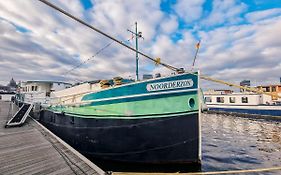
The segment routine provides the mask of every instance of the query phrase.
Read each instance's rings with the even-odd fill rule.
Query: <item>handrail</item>
[[[67,95],[57,96],[49,97],[52,99],[60,98],[72,96],[76,95],[74,96],[79,95],[83,95],[89,93],[96,92],[94,91],[85,91],[87,92],[82,92],[80,93]]]

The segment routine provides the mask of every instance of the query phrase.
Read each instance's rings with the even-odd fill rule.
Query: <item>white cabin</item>
[[[233,106],[237,105],[242,106],[264,105],[267,105],[272,103],[271,96],[263,94],[247,93],[236,93],[218,94],[219,93],[212,94],[206,93],[205,95],[204,93],[205,103],[208,105],[224,105]]]
[[[58,91],[55,91],[51,93],[51,105],[61,105],[74,104],[78,104],[81,102],[82,98],[84,95],[89,93],[94,92],[101,90],[101,87],[99,81],[91,81],[93,82],[88,82],[78,85],[74,86],[70,88]]]
[[[52,92],[62,90],[67,88],[71,88],[69,87],[73,86],[69,83],[53,81],[28,81],[24,82],[21,82],[20,85],[20,100],[26,103],[35,103],[48,104],[50,100],[51,91]]]
[[[11,101],[14,96],[15,98],[15,93],[8,93],[0,92],[0,101]]]

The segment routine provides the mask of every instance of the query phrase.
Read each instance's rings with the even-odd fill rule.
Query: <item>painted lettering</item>
[[[188,79],[186,80],[178,80],[174,81],[162,82],[147,84],[146,89],[149,91],[159,91],[163,90],[174,89],[183,88],[192,87],[193,85],[194,84],[192,79]]]

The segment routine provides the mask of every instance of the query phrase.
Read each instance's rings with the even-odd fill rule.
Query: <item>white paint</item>
[[[21,82],[20,87],[20,92],[23,96],[23,99],[20,99],[24,101],[24,102],[32,104],[33,103],[40,103],[46,105],[48,104],[50,100],[50,96],[51,92],[68,88],[72,85],[68,83],[67,83],[51,81],[28,81],[26,82]]]
[[[271,96],[263,94],[244,93],[232,93],[228,94],[204,94],[205,98],[210,98],[211,100],[211,102],[206,101],[206,104],[209,105],[229,105],[233,106],[237,105],[244,106],[254,105],[269,104],[272,102],[271,97]],[[217,98],[223,98],[224,100],[224,102],[217,102]],[[248,100],[248,102],[247,103],[243,103],[242,100],[242,98],[247,98]],[[233,103],[229,102],[231,98],[235,98],[235,102]]]
[[[0,100],[5,101],[11,101],[11,99],[14,95],[15,97],[15,94],[0,94],[1,97]]]
[[[57,104],[57,103],[65,105],[70,104],[76,103],[80,103],[82,99],[83,96],[88,93],[95,92],[101,90],[100,84],[98,83],[93,84],[89,83],[85,83],[78,85],[70,88],[64,89],[60,91],[56,91],[51,94],[51,103],[53,104]]]
[[[186,79],[188,80],[184,80],[170,81],[162,82],[147,84],[146,88],[148,92],[149,91],[157,91],[173,89],[184,88],[188,87],[192,87],[193,85],[194,84],[192,79]]]
[[[111,100],[115,100],[128,98],[141,97],[157,95],[167,94],[171,94],[184,92],[188,92],[199,91],[196,89],[186,89],[184,90],[179,90],[171,91],[159,92],[151,93],[139,94],[135,95],[123,96],[108,98],[99,99],[93,100],[89,100],[73,103],[68,103],[64,105],[86,104],[93,102],[98,102]]]

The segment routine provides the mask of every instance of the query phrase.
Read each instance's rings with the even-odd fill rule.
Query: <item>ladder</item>
[[[19,126],[23,125],[26,120],[26,119],[30,112],[33,107],[33,105],[31,104],[23,104],[22,106],[16,113],[7,123],[5,127],[14,126]]]

